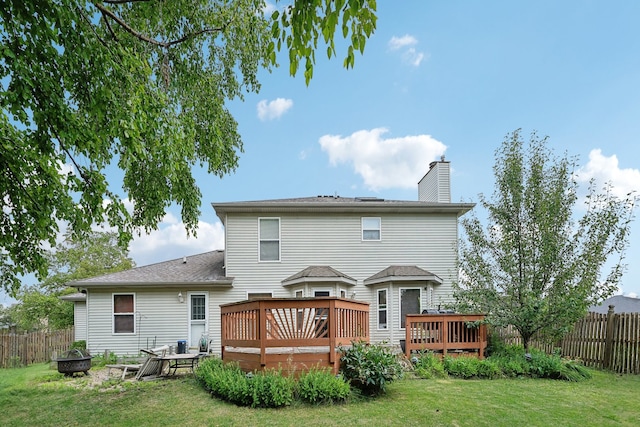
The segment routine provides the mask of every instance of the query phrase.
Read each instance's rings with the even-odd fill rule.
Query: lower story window
[[[382,289],[377,291],[377,296],[378,296],[377,300],[378,316],[378,329],[383,330],[388,329],[387,320],[388,316],[387,315],[387,289]]]
[[[130,334],[135,333],[135,298],[134,294],[113,294],[113,333],[120,334]]]

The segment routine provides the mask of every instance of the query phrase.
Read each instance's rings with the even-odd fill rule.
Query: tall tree
[[[228,101],[259,90],[258,71],[276,66],[276,54],[281,48],[287,51],[292,76],[303,62],[306,83],[312,78],[317,46],[324,42],[329,57],[337,55],[333,36],[337,30],[347,39],[344,66],[354,65],[354,51],[362,51],[376,24],[376,0],[292,0],[267,17],[265,0],[0,0],[0,196],[3,208],[0,217],[0,285],[11,293],[20,287],[19,275],[34,272],[42,279],[47,274],[46,244],[53,248],[61,222],[79,236],[89,232],[92,224],[105,222],[119,230],[120,243],[125,247],[133,232],[155,228],[170,204],[178,203],[188,233],[196,234],[201,194],[192,174],[192,166],[203,166],[212,174],[220,176],[235,170],[242,145],[236,122],[225,105]],[[122,183],[107,182],[105,169],[115,165],[123,171]],[[125,207],[125,202],[119,195],[120,186],[133,206],[132,214]]]
[[[494,172],[496,183],[492,200],[480,194],[480,204],[487,211],[488,223],[485,230],[475,213],[465,218],[461,222],[464,233],[460,246],[460,276],[455,295],[460,308],[487,313],[489,321],[496,325],[512,325],[519,331],[526,349],[535,333],[550,340],[559,338],[570,329],[577,320],[585,315],[588,307],[611,295],[616,289],[624,269],[623,261],[636,197],[632,194],[621,200],[614,196],[609,185],[599,192],[593,182],[589,186],[584,214],[575,206],[580,199],[575,174],[578,160],[557,156],[547,147],[547,139],[532,134],[527,147],[524,143],[518,130],[507,136],[496,154]]]
[[[117,232],[99,232],[93,231],[81,239],[75,237],[70,233],[66,233],[64,241],[45,254],[49,260],[49,274],[39,286],[24,288],[18,291],[17,296],[19,303],[13,307],[12,315],[14,320],[22,330],[30,330],[42,328],[57,329],[63,329],[73,325],[73,303],[60,300],[60,296],[74,292],[72,289],[65,287],[68,282],[134,268],[135,264],[126,251],[119,246]]]

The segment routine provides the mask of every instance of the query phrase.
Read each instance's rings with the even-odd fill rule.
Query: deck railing
[[[267,363],[267,348],[304,347],[328,347],[330,364],[336,363],[335,348],[341,345],[347,345],[356,340],[369,341],[369,303],[334,297],[321,297],[319,298],[281,298],[259,299],[221,305],[221,323],[222,329],[221,340],[223,360],[226,347],[260,349],[260,364],[264,367]]]
[[[405,355],[410,358],[411,352],[427,350],[433,351],[444,355],[472,353],[482,359],[487,342],[486,324],[482,323],[485,316],[480,314],[411,314],[406,316]]]

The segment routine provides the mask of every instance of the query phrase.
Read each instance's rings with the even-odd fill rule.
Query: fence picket
[[[0,333],[0,368],[14,367],[19,366],[26,366],[35,363],[49,362],[54,353],[60,354],[68,350],[74,340],[74,327],[68,329],[57,331],[38,331],[29,333],[17,334],[4,331]]]
[[[606,361],[609,356],[609,369],[618,373],[627,373],[640,374],[640,313],[626,313],[610,314],[588,313],[585,317],[577,322],[574,327],[560,342],[561,355],[582,360],[586,366],[599,368],[606,367]],[[511,326],[503,328],[496,328],[492,331],[497,334],[508,344],[522,345],[522,341],[516,329]],[[530,346],[550,354],[555,347],[545,342],[538,337],[534,337],[530,342]],[[607,334],[609,328],[611,334],[608,338]],[[609,350],[607,342],[611,342]],[[607,327],[609,320],[611,324]],[[611,352],[607,356],[607,351]]]

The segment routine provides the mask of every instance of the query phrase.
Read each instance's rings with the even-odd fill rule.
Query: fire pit
[[[86,376],[91,366],[91,360],[92,356],[85,350],[73,349],[64,353],[57,361],[58,372],[65,374],[67,376],[71,376],[77,372],[83,372]]]

